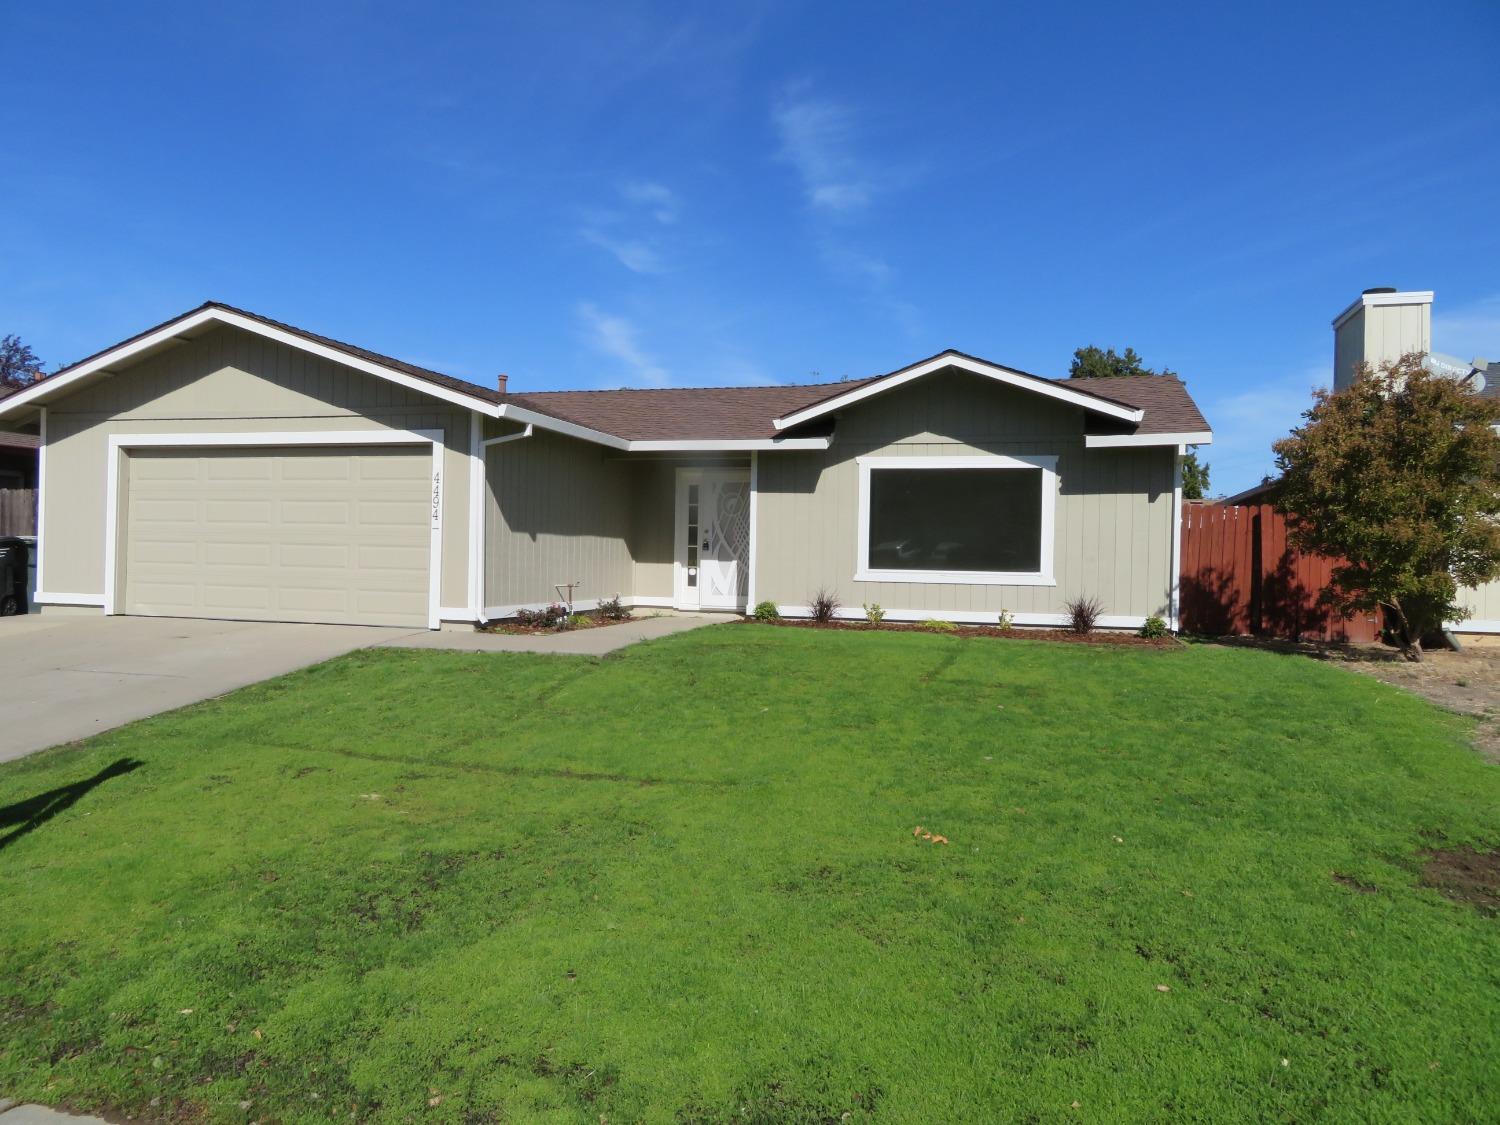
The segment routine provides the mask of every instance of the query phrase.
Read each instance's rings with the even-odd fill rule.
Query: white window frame
[[[112,434],[108,440],[104,558],[105,587],[102,603],[106,616],[118,613],[117,602],[119,514],[121,501],[120,474],[124,457],[133,449],[194,448],[205,450],[262,447],[273,449],[316,446],[349,447],[399,445],[429,446],[431,451],[428,628],[439,629],[443,616],[440,604],[442,569],[444,431],[431,428],[406,431],[384,430],[303,431],[205,433],[191,432],[144,434]]]
[[[1016,456],[987,454],[971,456],[865,456],[856,459],[859,477],[857,555],[854,581],[878,582],[1028,586],[1054,586],[1055,513],[1057,490],[1056,455]],[[1016,572],[883,569],[869,567],[871,474],[883,469],[978,470],[1041,470],[1040,569],[1034,572]]]

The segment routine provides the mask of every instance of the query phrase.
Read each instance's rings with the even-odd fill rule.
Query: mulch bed
[[[620,618],[605,618],[592,613],[584,613],[576,616],[584,620],[571,623],[565,627],[546,627],[522,624],[514,619],[497,620],[476,627],[476,631],[511,635],[551,635],[623,624],[636,619],[631,616]]]
[[[779,619],[767,622],[743,617],[741,624],[824,630],[916,632],[962,637],[982,637],[1011,640],[1037,640],[1081,644],[1165,648],[1176,648],[1180,643],[1173,637],[1146,638],[1132,632],[1099,630],[1086,634],[1078,634],[1068,630],[1019,627],[1005,631],[993,626],[972,626],[958,625],[951,629],[937,629],[920,623],[886,622],[876,625],[868,622],[843,620],[821,623],[806,619]]]

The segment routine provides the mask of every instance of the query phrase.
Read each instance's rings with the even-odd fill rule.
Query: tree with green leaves
[[[1500,404],[1473,394],[1467,385],[1427,372],[1420,355],[1409,354],[1374,371],[1362,364],[1351,384],[1339,392],[1317,391],[1300,427],[1274,445],[1281,476],[1273,502],[1286,516],[1293,546],[1337,559],[1325,601],[1344,615],[1381,608],[1404,658],[1421,660],[1423,638],[1468,615],[1457,599],[1459,586],[1477,586],[1500,574]]]
[[[1133,376],[1161,376],[1178,377],[1176,373],[1166,367],[1156,370],[1146,367],[1142,358],[1128,345],[1122,354],[1116,352],[1113,347],[1105,349],[1090,345],[1075,350],[1069,371],[1069,378],[1113,378]],[[1209,487],[1209,466],[1200,461],[1196,449],[1189,451],[1183,460],[1183,496],[1187,499],[1204,499]]]
[[[43,375],[43,365],[34,352],[15,335],[7,335],[0,339],[0,390],[13,389],[27,386]]]

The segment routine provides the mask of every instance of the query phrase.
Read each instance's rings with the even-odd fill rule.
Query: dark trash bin
[[[27,597],[29,554],[29,546],[25,540],[15,537],[0,537],[0,616],[10,616],[27,612]]]

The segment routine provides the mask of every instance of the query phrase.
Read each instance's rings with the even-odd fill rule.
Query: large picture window
[[[1052,584],[1052,534],[1055,497],[1055,457],[1017,458],[991,455],[967,457],[860,457],[860,550],[856,580],[1009,584]]]

